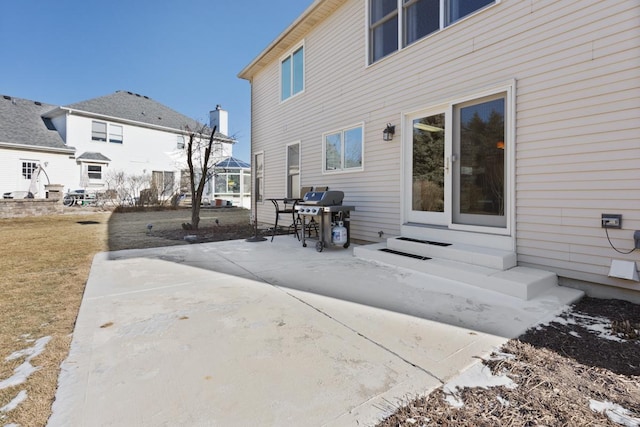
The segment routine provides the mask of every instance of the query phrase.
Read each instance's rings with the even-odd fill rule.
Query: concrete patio
[[[273,243],[236,241],[103,253],[95,257],[79,314],[69,356],[63,365],[49,426],[102,425],[339,426],[374,425],[408,399],[428,393],[532,325],[551,318],[582,293],[558,286],[528,301],[417,272],[353,257],[353,249],[329,248],[319,254],[311,245],[305,248],[292,236],[277,236]]]

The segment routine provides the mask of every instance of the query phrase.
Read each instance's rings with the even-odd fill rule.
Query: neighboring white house
[[[356,207],[351,220],[352,238],[379,243],[392,235],[454,243],[512,253],[517,265],[549,270],[560,276],[560,283],[610,295],[615,286],[621,295],[639,298],[640,283],[610,269],[612,260],[621,260],[624,268],[634,266],[640,251],[630,252],[634,245],[633,233],[640,228],[640,4],[637,0],[598,1],[594,0],[539,1],[503,0],[317,0],[238,75],[252,84],[252,151],[258,219],[273,223],[274,213],[266,198],[298,195],[291,181],[306,185],[325,185],[345,192],[345,202]],[[605,229],[600,226],[602,213],[622,214],[622,228]],[[290,180],[289,165],[299,165],[297,180]]]
[[[203,130],[203,139],[211,129],[145,96],[130,92],[119,91],[112,94],[65,106],[58,107],[3,95],[0,101],[0,192],[28,190],[31,183],[32,172],[40,164],[47,175],[40,175],[36,197],[45,197],[44,184],[62,184],[66,190],[85,189],[92,191],[102,191],[108,188],[107,179],[111,171],[123,172],[128,175],[149,175],[154,185],[161,190],[160,196],[169,196],[177,191],[186,170],[185,144],[188,140],[188,133]],[[234,140],[228,136],[228,113],[218,106],[210,114],[210,126],[217,126],[212,164],[231,156]],[[213,180],[205,192],[205,198],[214,199]]]

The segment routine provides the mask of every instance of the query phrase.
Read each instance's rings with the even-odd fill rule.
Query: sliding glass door
[[[469,226],[507,228],[508,172],[506,154],[510,146],[507,129],[507,92],[458,103],[453,103],[436,110],[428,110],[405,116],[405,206],[407,222],[462,228]]]

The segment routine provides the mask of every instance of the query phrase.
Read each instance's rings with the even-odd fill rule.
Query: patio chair
[[[282,199],[270,199],[274,206],[276,212],[275,221],[272,234],[271,241],[272,242],[274,237],[276,234],[278,226],[278,222],[280,215],[284,215],[285,218],[290,217],[292,221],[288,228],[288,234],[292,229],[296,235],[299,239],[297,228],[295,206],[299,199],[284,198]]]

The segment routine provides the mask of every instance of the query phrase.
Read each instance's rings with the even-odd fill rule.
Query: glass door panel
[[[445,113],[421,116],[416,117],[411,120],[412,136],[410,153],[411,157],[410,163],[411,169],[409,191],[410,202],[408,220],[414,222],[437,224],[445,224],[449,221],[447,217],[446,188],[447,171],[445,163]]]
[[[454,197],[453,222],[460,224],[497,227],[506,227],[505,205],[506,183],[505,144],[505,97],[501,96],[475,101],[454,107],[455,126],[454,131],[454,153],[458,153],[454,168]]]

